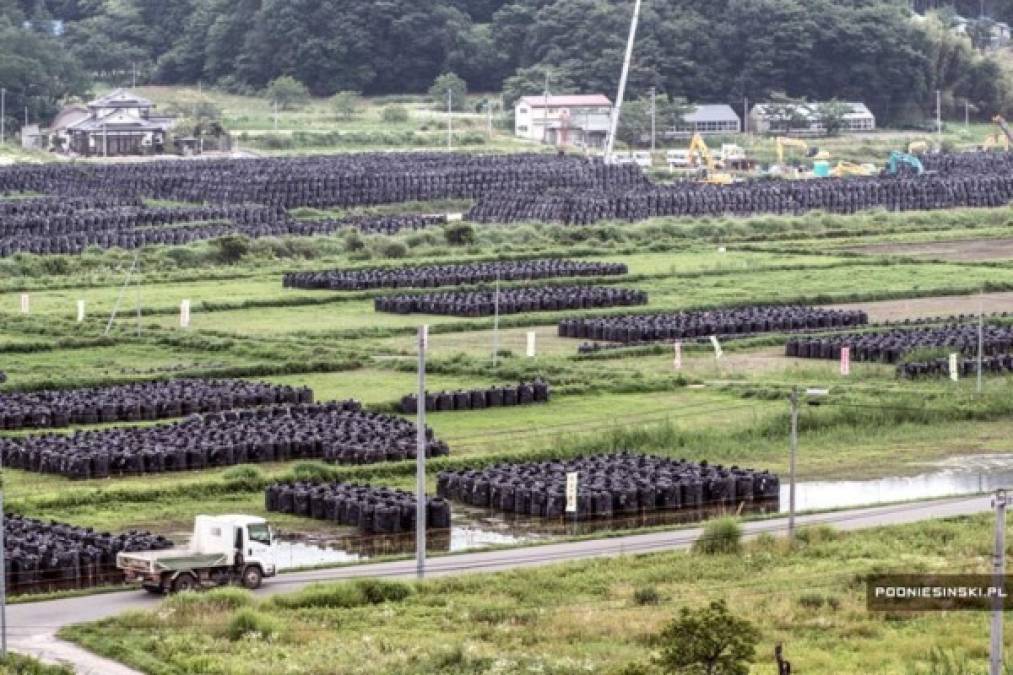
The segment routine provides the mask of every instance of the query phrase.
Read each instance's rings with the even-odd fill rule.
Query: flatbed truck
[[[159,594],[173,593],[238,583],[249,589],[258,589],[264,578],[273,577],[276,573],[272,544],[273,535],[266,521],[260,517],[240,515],[207,516],[199,515],[195,520],[193,536],[188,547],[156,551],[122,552],[117,555],[117,567],[122,570],[128,583],[138,583],[147,591]]]

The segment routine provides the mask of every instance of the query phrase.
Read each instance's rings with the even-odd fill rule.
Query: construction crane
[[[798,148],[808,157],[818,160],[826,160],[830,158],[830,153],[825,151],[821,151],[817,148],[810,149],[809,145],[804,140],[790,137],[777,137],[775,140],[779,166],[784,164],[784,149],[787,147],[793,147]]]
[[[895,176],[899,174],[902,166],[906,165],[912,169],[919,176],[925,173],[924,166],[919,158],[916,156],[898,151],[892,151],[887,163],[886,174],[891,176]]]
[[[718,172],[719,166],[711,153],[709,148],[701,135],[697,132],[691,139],[689,150],[690,163],[695,166],[698,162],[703,164],[703,166],[706,170],[706,176],[702,181],[711,184],[720,184],[725,185],[734,182],[734,178],[730,174]]]

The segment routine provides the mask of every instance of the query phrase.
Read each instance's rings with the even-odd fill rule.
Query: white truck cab
[[[275,576],[276,570],[272,546],[273,534],[265,519],[259,517],[242,515],[226,515],[216,516],[198,515],[195,520],[193,536],[187,548],[139,552],[122,552],[117,555],[117,567],[124,571],[126,582],[139,582],[145,589],[155,593],[177,592],[238,582],[247,588],[254,589],[260,586],[263,578]]]

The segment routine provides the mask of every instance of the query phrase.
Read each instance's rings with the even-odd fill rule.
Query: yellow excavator
[[[928,153],[932,146],[928,141],[921,140],[919,141],[912,141],[908,146],[907,152],[911,155],[920,155]]]
[[[991,119],[995,125],[999,128],[999,132],[986,137],[983,145],[983,149],[988,150],[999,147],[1008,152],[1010,148],[1011,141],[1013,141],[1013,135],[1004,117],[998,114]]]
[[[692,137],[689,148],[690,163],[694,166],[701,166],[706,170],[706,174],[701,182],[719,185],[725,185],[733,183],[734,179],[730,174],[717,171],[719,167],[702,136],[698,133]]]
[[[857,164],[852,162],[840,161],[832,171],[831,175],[838,178],[849,176],[870,176],[877,173],[876,167],[866,164]]]
[[[801,139],[789,137],[776,137],[775,142],[779,165],[784,165],[785,147],[791,147],[798,148],[808,157],[815,160],[829,160],[831,156],[829,152],[821,151],[817,148],[810,149],[808,143]]]

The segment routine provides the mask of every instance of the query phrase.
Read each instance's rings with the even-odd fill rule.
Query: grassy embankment
[[[885,614],[866,611],[864,576],[887,571],[988,572],[991,562],[991,518],[981,517],[842,534],[826,527],[803,531],[795,548],[767,536],[747,545],[743,555],[657,554],[597,560],[495,574],[480,574],[421,582],[369,581],[317,586],[298,593],[258,601],[236,590],[173,598],[158,612],[135,613],[63,630],[63,636],[148,673],[163,675],[221,669],[235,674],[289,670],[306,673],[435,672],[651,673],[659,629],[683,607],[699,607],[714,599],[725,599],[733,613],[752,622],[761,631],[754,673],[774,674],[773,645],[782,643],[797,672],[910,674],[952,672],[983,672],[987,659],[988,614],[975,612]],[[939,670],[948,661],[961,670]]]

